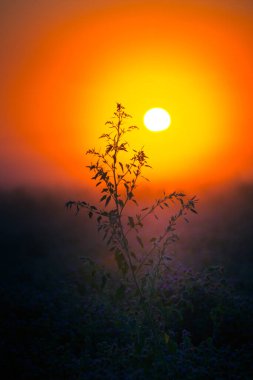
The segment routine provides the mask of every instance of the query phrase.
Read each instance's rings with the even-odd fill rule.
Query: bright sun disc
[[[144,123],[148,130],[153,131],[153,132],[162,131],[168,128],[171,122],[171,120],[170,116],[167,111],[161,108],[153,108],[149,110],[148,110],[144,116]]]

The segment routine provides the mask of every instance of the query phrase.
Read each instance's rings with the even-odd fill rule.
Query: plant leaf
[[[144,246],[141,238],[137,235],[136,238],[138,242],[141,246],[143,249]]]
[[[119,164],[123,173],[123,170],[124,172],[123,165],[120,161]]]
[[[108,196],[105,203],[105,207],[108,205],[111,199],[111,196]]]
[[[129,216],[128,219],[129,223],[128,223],[132,229],[133,227],[134,229],[135,225],[133,217]]]
[[[104,195],[100,198],[100,202],[101,202],[108,196]]]

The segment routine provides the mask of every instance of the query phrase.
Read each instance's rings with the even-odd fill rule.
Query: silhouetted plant
[[[123,277],[123,286],[125,291],[125,284],[132,281],[141,299],[145,298],[145,293],[151,295],[157,281],[168,266],[168,262],[171,258],[168,254],[168,245],[177,240],[178,236],[175,231],[178,220],[183,218],[188,222],[186,216],[189,211],[197,213],[195,208],[197,200],[195,196],[189,200],[183,192],[163,193],[162,197],[149,206],[140,209],[135,196],[137,184],[141,178],[146,178],[142,176],[143,169],[152,167],[148,164],[148,158],[143,149],[137,150],[133,149],[129,160],[126,155],[131,150],[125,136],[139,128],[134,125],[126,126],[125,121],[132,117],[125,112],[125,108],[118,102],[111,121],[106,122],[110,130],[99,137],[105,141],[105,146],[103,150],[89,149],[86,153],[95,159],[87,167],[92,174],[92,178],[96,183],[96,187],[100,187],[101,195],[99,202],[103,205],[99,207],[84,201],[70,201],[65,204],[69,208],[75,205],[77,212],[82,208],[86,209],[90,218],[96,216],[98,231],[103,232],[103,238],[110,249],[114,253],[117,266]],[[177,211],[167,216],[167,220],[160,234],[145,240],[142,233],[146,218],[152,215],[158,220],[157,210],[168,211],[177,204]],[[140,249],[136,251],[130,237],[134,234]],[[132,208],[128,209],[128,214],[126,210],[130,202],[134,204],[138,211],[134,213]],[[125,162],[121,157],[126,154]]]

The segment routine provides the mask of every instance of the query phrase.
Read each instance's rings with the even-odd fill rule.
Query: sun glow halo
[[[171,120],[170,116],[167,111],[161,108],[152,108],[145,113],[144,118],[144,123],[147,128],[151,131],[156,132],[162,131],[166,129],[170,126],[171,122]]]

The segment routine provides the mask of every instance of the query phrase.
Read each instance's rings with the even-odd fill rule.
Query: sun
[[[155,132],[163,131],[169,127],[171,123],[171,118],[168,112],[162,108],[152,108],[145,113],[144,118],[144,123],[148,130]]]

